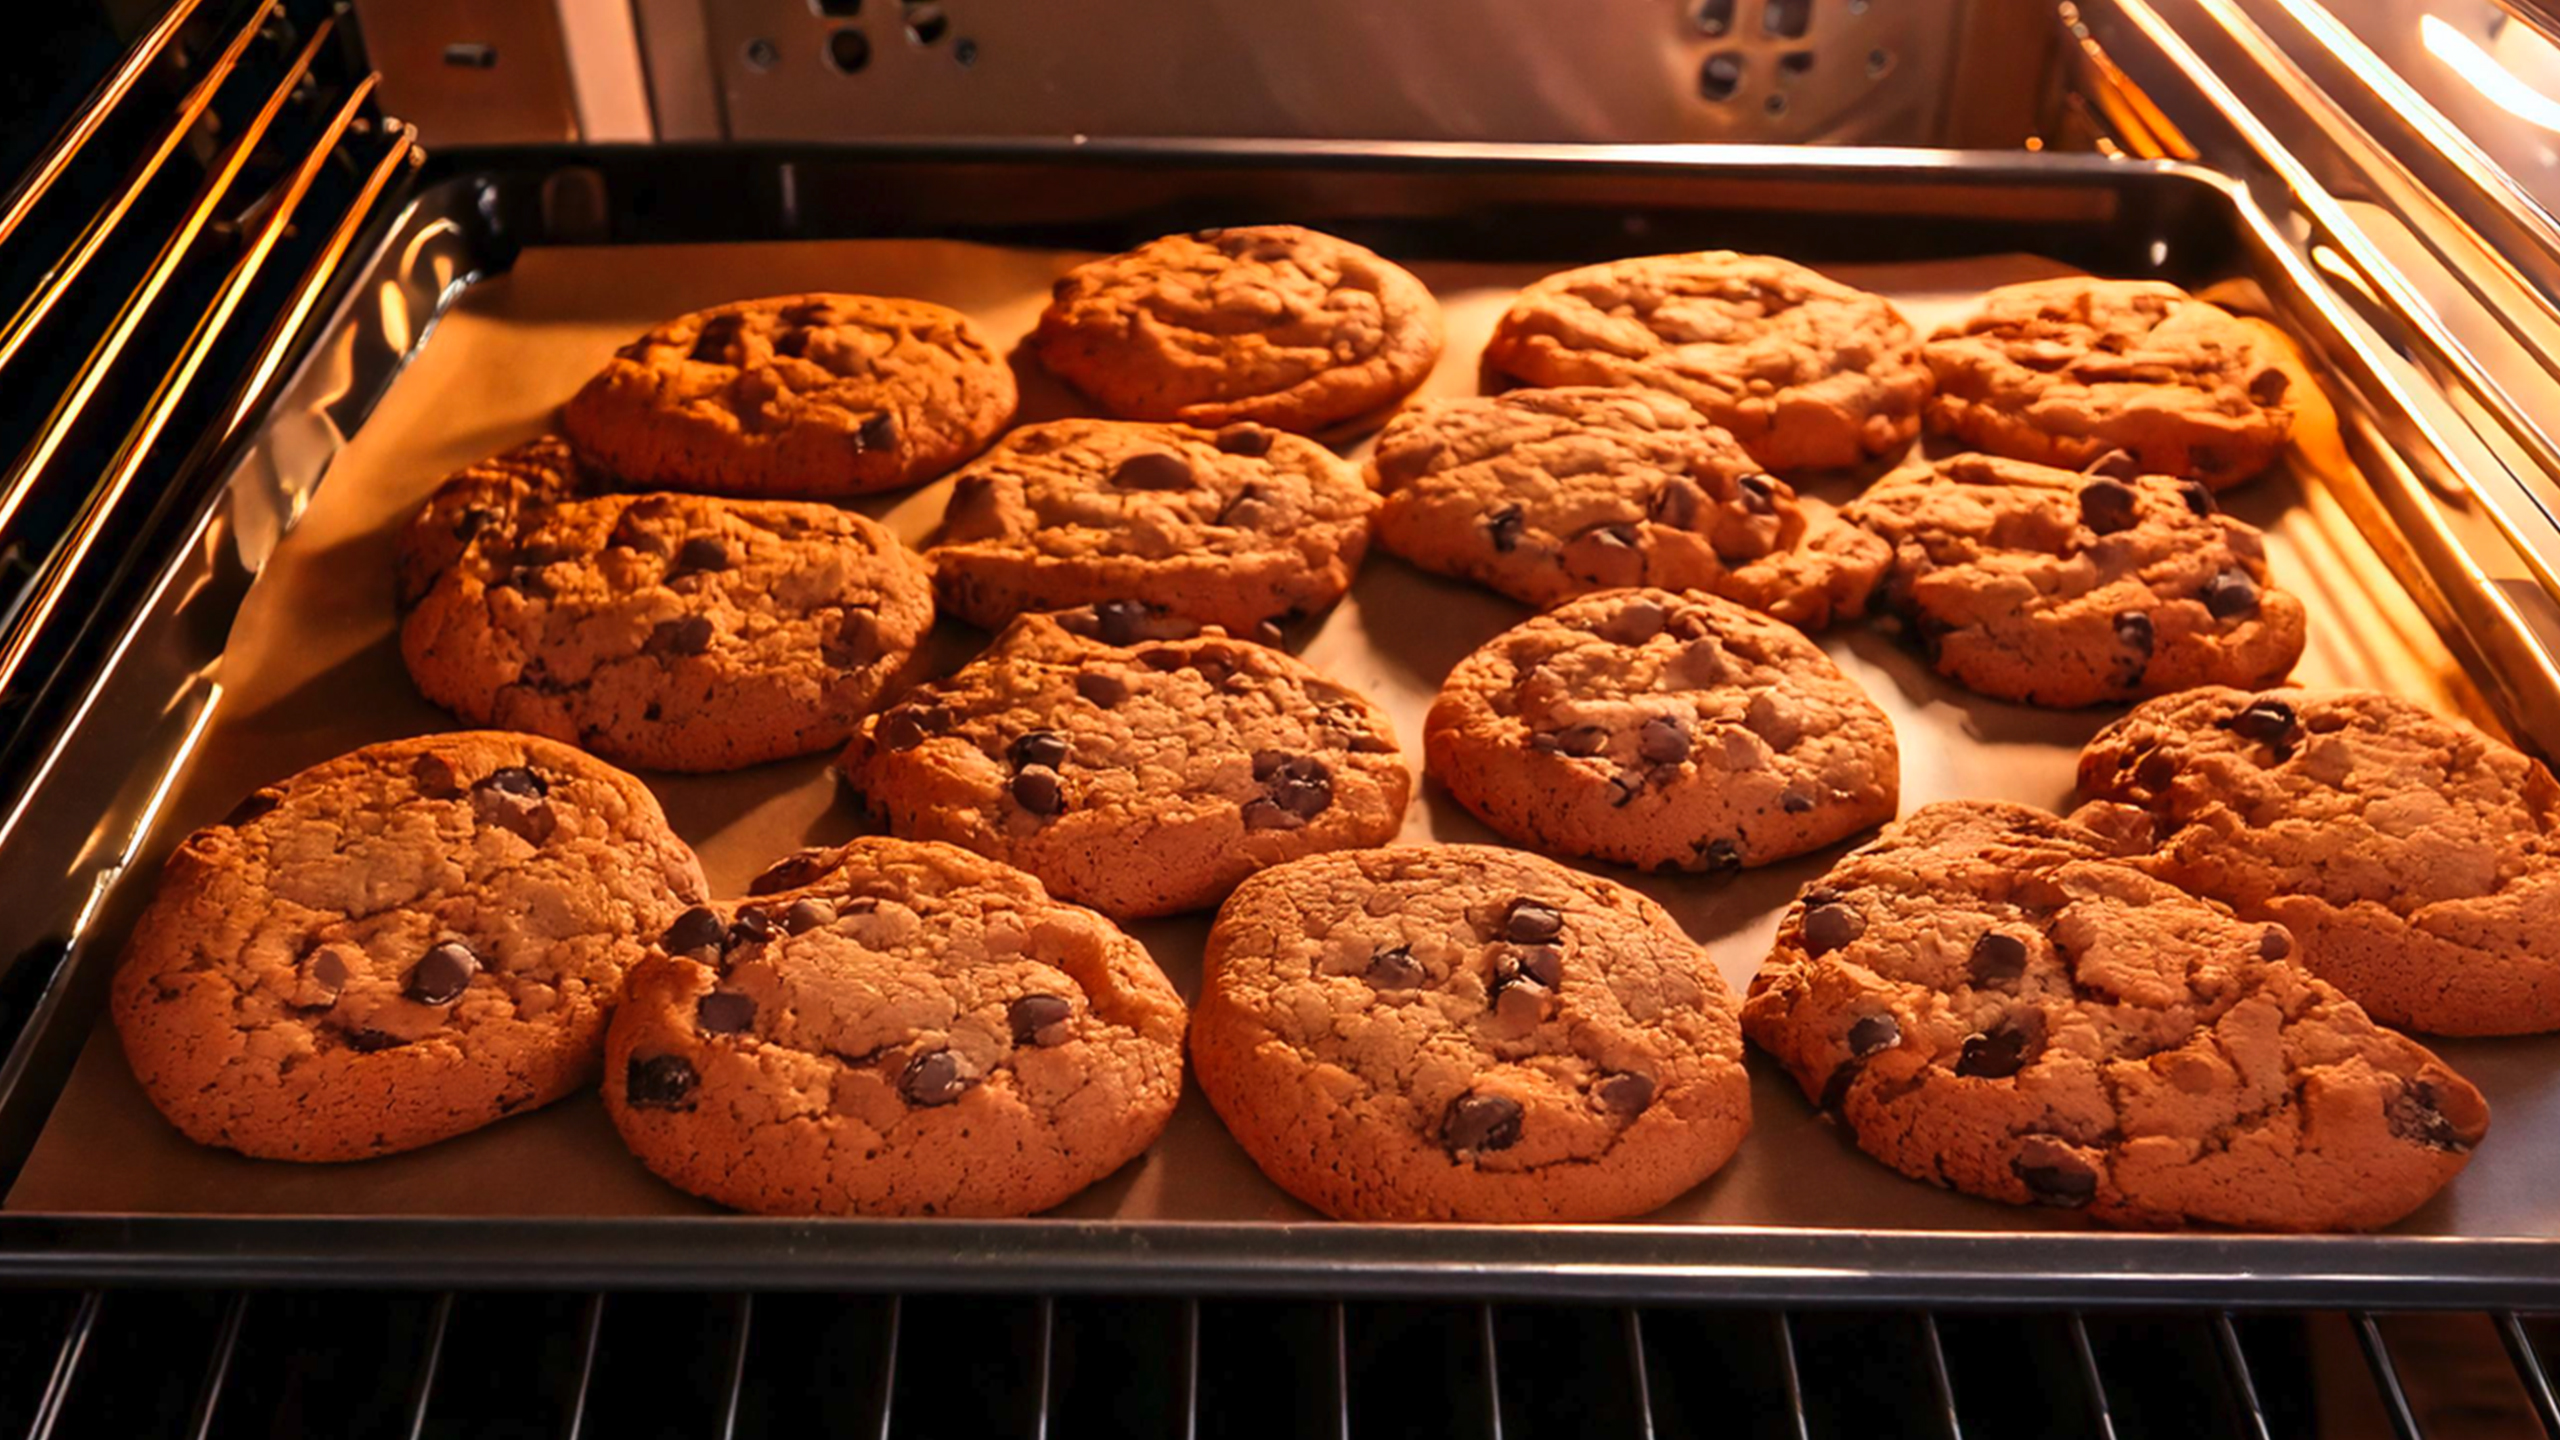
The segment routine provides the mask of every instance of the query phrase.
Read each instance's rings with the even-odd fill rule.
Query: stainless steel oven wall
[[[430,137],[477,144],[560,139],[564,118],[587,140],[638,138],[597,128],[622,75],[645,74],[656,138],[827,141],[877,138],[1127,136],[1666,142],[1730,141],[2012,146],[2024,141],[2057,31],[2048,0],[1295,0],[1120,0],[1112,4],[1009,0],[481,0],[428,6],[412,0],[359,0],[387,103]],[[616,44],[637,44],[636,64],[607,64]]]

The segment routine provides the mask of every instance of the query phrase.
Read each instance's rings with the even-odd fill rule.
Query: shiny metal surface
[[[384,108],[417,126],[432,144],[442,146],[556,142],[580,139],[582,131],[560,11],[551,0],[355,0],[354,13],[361,27],[368,61],[381,75]]]

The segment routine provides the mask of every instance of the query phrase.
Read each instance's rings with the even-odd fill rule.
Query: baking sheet
[[[820,289],[912,295],[962,308],[1003,344],[1028,333],[1055,276],[1085,256],[937,242],[836,241],[776,244],[534,249],[458,301],[349,447],[249,593],[222,662],[223,696],[195,760],[165,812],[155,856],[258,785],[368,742],[455,727],[413,691],[397,655],[390,589],[393,535],[439,479],[461,464],[542,432],[557,405],[620,344],[663,316],[744,296]],[[160,1120],[134,1082],[103,1013],[6,1203],[13,1212],[602,1217],[713,1213],[713,1208],[662,1184],[623,1152],[593,1092],[418,1152],[348,1165],[296,1167],[193,1146]],[[2466,678],[2315,477],[2343,459],[2316,427],[2296,465],[2225,499],[2230,510],[2267,528],[2277,581],[2303,594],[2313,617],[2300,680],[2388,688],[2481,718]],[[1890,1230],[2078,1229],[2079,1217],[1971,1199],[1900,1178],[1820,1121],[1776,1065],[1754,1052],[1755,1132],[1721,1174],[1647,1219],[1663,1223]],[[1947,797],[1998,797],[2056,808],[2069,803],[2076,750],[2115,710],[2057,714],[1988,701],[1940,680],[1879,632],[1850,625],[1821,638],[1826,650],[1888,710],[1902,739],[1904,810]],[[1303,648],[1306,660],[1385,704],[1418,770],[1421,719],[1440,680],[1459,658],[1530,611],[1374,551],[1350,595]],[[2560,1090],[2545,1081],[2560,1038],[2439,1044],[2496,1107],[2492,1134],[2462,1179],[2398,1228],[2406,1234],[2560,1235],[2560,1209],[2533,1167],[2560,1142]],[[718,776],[647,776],[720,892],[734,894],[779,853],[857,833],[820,756]],[[1316,1217],[1261,1177],[1194,1088],[1151,1152],[1052,1214],[1083,1219],[1289,1221]],[[1785,903],[1840,850],[1721,879],[1609,872],[1656,897],[1702,940],[1738,994],[1758,964]],[[1516,288],[1552,267],[1415,264],[1447,310],[1448,347],[1425,395],[1473,394],[1481,345]],[[1903,265],[1826,267],[1843,279],[1893,296],[1924,334],[1994,285],[2062,272],[2049,261],[2015,256]],[[1196,998],[1206,915],[1131,926],[1187,998]],[[1418,785],[1405,840],[1497,840],[1434,785]],[[948,482],[860,506],[914,542],[938,520]],[[1017,355],[1025,422],[1080,412],[1077,399]],[[948,623],[937,641],[945,668],[962,662],[985,637]],[[115,902],[117,926],[139,912],[145,886],[127,884]],[[1845,477],[1805,488],[1839,501],[1861,482]]]

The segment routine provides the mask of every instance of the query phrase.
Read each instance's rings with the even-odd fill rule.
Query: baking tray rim
[[[2291,1306],[2354,1303],[2524,1307],[2560,1303],[2560,1238],[2195,1233],[1879,1231],[1745,1226],[1364,1224],[1322,1221],[799,1219],[747,1216],[536,1218],[68,1214],[0,1212],[0,1280],[19,1282],[390,1284],[434,1286],[752,1287],[1308,1294],[1526,1295],[1577,1300],[1692,1299],[1870,1305],[1875,1303]],[[484,205],[501,178],[689,151],[760,169],[803,159],[895,164],[1298,166],[1427,171],[1699,172],[1742,180],[1960,181],[2022,187],[2165,183],[2206,191],[2263,244],[2273,229],[2241,180],[2193,163],[2071,155],[1844,148],[1139,140],[884,142],[826,146],[544,147],[438,156],[404,204],[387,209],[338,305],[308,341],[302,364],[327,350],[408,236],[462,208],[481,212],[465,225],[510,258],[454,276],[362,408],[365,415],[463,292],[509,265],[515,244]],[[15,1071],[39,1028],[65,1021],[60,1003],[73,975],[115,962],[77,946],[10,1049]]]

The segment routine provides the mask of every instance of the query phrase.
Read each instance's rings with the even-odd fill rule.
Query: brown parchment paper
[[[413,692],[397,656],[391,598],[392,535],[440,477],[464,462],[541,433],[561,401],[619,345],[660,317],[744,296],[820,289],[919,296],[961,308],[1006,344],[1029,332],[1054,277],[1083,257],[940,242],[854,242],[541,249],[465,294],[346,450],[249,595],[220,668],[224,694],[198,757],[164,815],[158,853],[255,786],[364,743],[455,726]],[[295,1166],[194,1147],[161,1121],[135,1085],[103,1015],[6,1206],[19,1211],[492,1216],[610,1216],[705,1213],[711,1208],[661,1184],[623,1152],[593,1092],[415,1153],[341,1166]],[[1775,1065],[1754,1053],[1756,1130],[1724,1172],[1650,1218],[1662,1222],[1893,1229],[2009,1230],[2080,1227],[2079,1218],[1969,1199],[1907,1180],[1865,1157],[1815,1115]],[[2372,684],[2471,712],[2470,688],[2417,611],[2322,487],[2289,470],[2225,498],[2229,509],[2269,529],[2276,579],[2306,596],[2312,616],[2304,682]],[[1849,625],[1821,638],[1825,647],[1891,714],[1902,740],[1904,808],[1968,795],[2066,807],[2077,748],[2117,712],[2051,713],[1990,702],[1939,680],[1882,634]],[[1351,594],[1302,651],[1308,661],[1386,704],[1418,769],[1422,714],[1457,659],[1529,613],[1512,602],[1374,553]],[[2556,1222],[2532,1168],[2560,1134],[2560,1093],[2543,1082],[2560,1040],[2441,1045],[2491,1096],[2497,1120],[2469,1172],[2401,1229],[2410,1233],[2547,1234]],[[786,850],[856,834],[820,756],[722,776],[647,776],[725,894]],[[1082,1218],[1251,1221],[1312,1218],[1255,1170],[1194,1089],[1149,1154],[1053,1213]],[[1762,957],[1782,906],[1839,851],[1718,880],[1614,873],[1662,901],[1708,948],[1738,995]],[[1514,290],[1549,267],[1427,264],[1414,267],[1447,307],[1448,347],[1426,395],[1472,394],[1483,342]],[[1892,295],[1924,334],[1990,286],[2060,272],[2030,257],[1834,269],[1841,279]],[[1187,997],[1196,997],[1205,915],[1132,927]],[[1497,838],[1429,785],[1419,787],[1403,838],[1485,842]],[[939,518],[948,482],[861,506],[918,542]],[[1075,398],[1017,355],[1026,421],[1080,412]],[[946,624],[940,661],[958,665],[985,637]],[[2333,446],[2313,443],[2296,471],[2340,462]],[[116,906],[128,925],[148,886],[128,883]],[[1807,487],[1836,501],[1854,493],[1862,476]]]

